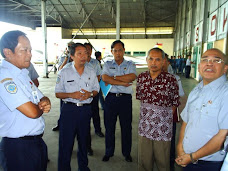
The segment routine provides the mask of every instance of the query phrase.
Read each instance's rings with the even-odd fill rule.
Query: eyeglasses
[[[119,53],[123,52],[124,49],[113,49],[114,54],[115,53],[119,52]]]
[[[206,64],[207,62],[207,65],[210,61],[214,64],[215,63],[219,64],[223,62],[225,62],[225,61],[219,58],[210,59],[206,58],[201,58],[201,63]]]

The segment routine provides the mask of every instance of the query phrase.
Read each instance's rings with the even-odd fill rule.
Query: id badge
[[[37,90],[33,87],[35,86],[32,86],[32,93],[33,99],[35,104],[37,105],[40,101]]]

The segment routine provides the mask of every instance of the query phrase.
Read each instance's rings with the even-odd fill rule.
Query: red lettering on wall
[[[224,28],[227,21],[226,8],[224,8],[224,12],[223,25],[223,30],[224,32]]]
[[[199,34],[199,27],[197,27],[196,30],[196,40],[195,38],[196,42],[198,42]]]
[[[211,20],[211,37],[212,36],[215,34],[216,30],[216,23],[217,19],[216,15],[214,15]],[[214,28],[212,28],[213,24],[214,26]],[[213,29],[213,30],[212,31],[212,29]]]

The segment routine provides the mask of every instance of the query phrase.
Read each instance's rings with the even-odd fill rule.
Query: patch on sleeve
[[[12,78],[6,78],[0,81],[2,83],[6,81],[12,80]]]
[[[57,85],[60,81],[61,76],[59,74],[56,81],[56,83]]]
[[[12,94],[16,94],[17,92],[17,88],[16,84],[12,81],[5,83],[4,85],[7,91],[8,92]]]

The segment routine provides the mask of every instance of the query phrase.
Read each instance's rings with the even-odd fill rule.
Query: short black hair
[[[93,46],[90,44],[92,43],[84,43],[84,46],[90,46],[92,50]]]
[[[96,59],[97,58],[101,56],[101,52],[99,51],[95,52]]]
[[[114,41],[111,45],[111,49],[113,49],[116,44],[120,43],[124,49],[124,43],[122,41],[118,40]]]
[[[151,48],[148,52],[147,57],[149,56],[150,52],[154,50],[154,51],[161,52],[162,53],[162,57],[164,60],[165,56],[165,52],[161,49],[156,47],[155,48]]]
[[[0,43],[0,49],[2,57],[4,58],[6,57],[3,52],[3,49],[8,48],[6,49],[10,49],[14,54],[15,50],[15,49],[18,44],[18,38],[21,36],[25,36],[26,38],[26,34],[24,32],[17,30],[13,30],[15,31],[10,31],[5,33],[1,38]]]
[[[81,46],[85,48],[86,48],[85,45],[84,45],[81,43],[75,43],[71,44],[71,46],[69,47],[69,51],[71,56],[74,56],[75,52],[77,47]]]

